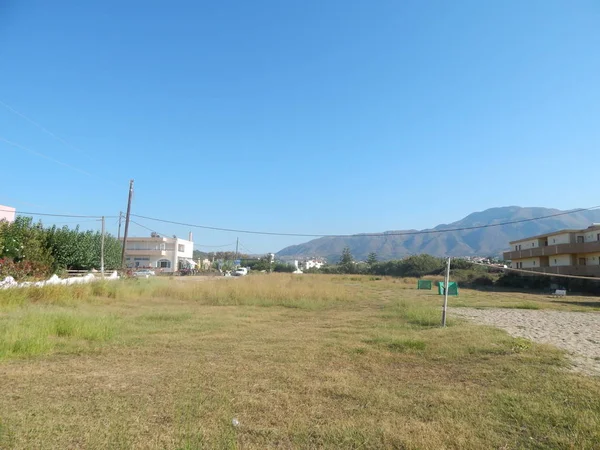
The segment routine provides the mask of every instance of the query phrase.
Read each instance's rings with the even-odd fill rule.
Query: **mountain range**
[[[370,252],[375,252],[379,260],[397,259],[412,254],[426,253],[435,256],[498,256],[509,247],[510,241],[564,229],[572,229],[585,228],[600,221],[600,210],[581,211],[560,215],[566,211],[540,207],[527,207],[510,206],[487,209],[481,212],[475,212],[456,222],[438,225],[434,228],[425,230],[404,230],[383,232],[381,236],[373,236],[366,233],[345,237],[324,237],[312,240],[302,244],[286,247],[277,253],[278,258],[287,259],[313,257],[323,257],[332,262],[337,261],[344,248],[349,247],[356,260],[365,260]],[[458,228],[468,228],[552,216],[552,217],[513,224],[463,230],[454,230]],[[429,233],[397,235],[401,233],[413,233],[421,231]]]

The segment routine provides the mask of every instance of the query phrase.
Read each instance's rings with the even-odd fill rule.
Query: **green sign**
[[[451,296],[458,296],[458,286],[456,282],[449,282],[448,295]],[[439,282],[438,285],[438,291],[439,295],[444,295],[444,282]]]
[[[418,289],[432,290],[432,281],[430,280],[418,280],[417,290]]]

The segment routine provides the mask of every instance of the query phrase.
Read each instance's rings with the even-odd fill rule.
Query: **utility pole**
[[[238,255],[239,241],[239,236],[236,240],[236,248],[234,261],[238,259]]]
[[[123,241],[122,248],[121,263],[121,267],[124,268],[125,266],[125,252],[127,241],[129,224],[130,218],[131,206],[133,191],[134,179],[130,180],[127,210],[125,220],[125,224]]]
[[[104,272],[105,268],[104,265],[104,254],[105,232],[105,218],[106,217],[102,216],[101,221],[101,257],[100,266],[101,274],[101,278],[104,279]]]
[[[122,215],[123,215],[122,211],[119,212],[118,229],[118,240],[120,240],[121,234],[121,229]]]
[[[450,267],[451,257],[449,257],[448,256],[446,273],[444,287],[444,300],[442,316],[442,327],[446,327],[447,306],[448,300],[449,282],[450,278],[449,273],[450,275]]]

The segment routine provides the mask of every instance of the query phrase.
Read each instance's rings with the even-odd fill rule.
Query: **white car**
[[[235,270],[233,274],[235,276],[244,276],[248,274],[248,269],[246,268],[240,267]]]
[[[155,275],[155,272],[151,270],[147,269],[143,269],[136,271],[132,274],[136,277],[143,277],[148,278]]]

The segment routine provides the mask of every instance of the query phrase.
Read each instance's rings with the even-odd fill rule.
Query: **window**
[[[584,243],[584,236],[577,236],[577,243]]]
[[[515,251],[518,251],[518,247],[519,246],[515,245]]]
[[[557,259],[554,259],[554,263],[557,264]]]
[[[553,239],[553,243],[557,242],[555,241],[557,240]]]
[[[171,263],[170,261],[165,259],[160,259],[162,260],[157,261],[156,267],[159,268],[169,268],[171,267]]]
[[[185,252],[185,246],[183,244],[179,244],[178,247],[178,251],[181,252]]]
[[[597,236],[597,240],[600,241],[600,233],[598,233]]]
[[[534,259],[533,264],[534,267],[536,265],[536,261]]]

